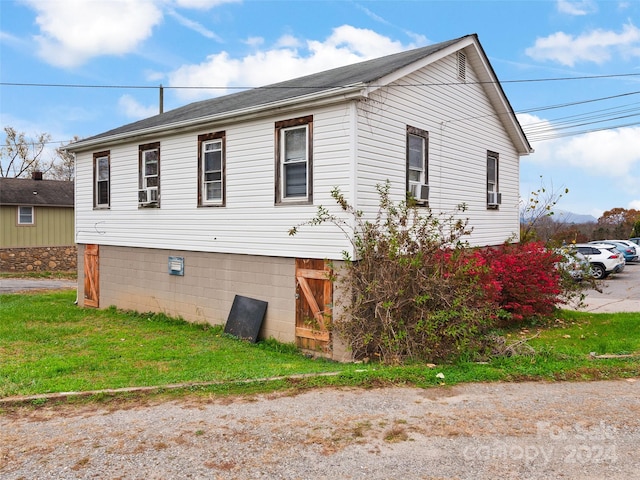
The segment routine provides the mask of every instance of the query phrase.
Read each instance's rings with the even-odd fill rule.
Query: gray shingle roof
[[[230,112],[263,105],[336,88],[362,84],[369,84],[397,70],[435,53],[469,36],[463,37],[431,45],[325,71],[262,87],[252,89],[224,96],[192,103],[161,114],[119,127],[80,141],[80,143],[87,141],[135,132],[141,130],[193,120],[203,117]],[[69,146],[73,149],[73,144]]]
[[[70,181],[46,180],[36,180],[24,178],[0,178],[0,205],[43,206],[74,207],[74,182]]]

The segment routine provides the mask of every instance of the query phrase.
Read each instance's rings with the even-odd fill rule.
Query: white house
[[[352,205],[370,214],[376,213],[379,199],[375,186],[390,180],[393,198],[403,200],[409,190],[435,212],[453,212],[460,203],[468,205],[465,214],[474,230],[469,242],[476,245],[498,244],[519,234],[519,158],[532,150],[475,34],[457,39],[218,98],[193,103],[71,144],[67,149],[76,154],[76,238],[79,254],[79,300],[83,306],[106,307],[111,305],[142,311],[160,311],[194,321],[224,324],[236,294],[269,302],[261,336],[296,342],[302,347],[328,349],[331,335],[322,327],[309,328],[309,318],[330,321],[333,287],[323,274],[325,259],[339,260],[351,244],[340,231],[330,226],[311,227],[292,237],[287,234],[291,227],[314,217],[319,205],[338,209],[329,193],[337,185]]]

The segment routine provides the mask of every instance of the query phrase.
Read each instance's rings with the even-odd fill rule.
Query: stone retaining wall
[[[70,246],[38,247],[16,248],[4,248],[0,249],[0,272],[28,272],[51,271],[75,271],[77,268],[77,247],[74,245]]]

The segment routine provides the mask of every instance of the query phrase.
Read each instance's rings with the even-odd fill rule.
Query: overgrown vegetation
[[[463,239],[470,231],[464,216],[464,205],[451,215],[434,215],[430,210],[420,208],[411,200],[395,203],[389,198],[390,184],[378,186],[379,208],[375,219],[368,220],[349,204],[338,189],[332,190],[332,196],[348,218],[332,214],[324,207],[319,207],[316,217],[302,225],[336,224],[341,228],[352,243],[355,258],[345,252],[345,267],[336,273],[342,291],[351,293],[339,310],[343,313],[333,320],[333,329],[346,342],[357,359],[378,359],[385,363],[401,363],[409,360],[434,361],[450,360],[461,356],[472,357],[489,348],[490,332],[498,326],[551,315],[557,305],[578,294],[580,287],[555,266],[564,259],[540,243],[510,244],[488,249],[471,249]],[[289,232],[296,235],[299,226]]]

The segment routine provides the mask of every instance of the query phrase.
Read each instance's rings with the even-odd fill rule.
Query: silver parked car
[[[630,242],[623,240],[602,240],[598,241],[593,241],[588,243],[595,244],[607,244],[615,246],[623,255],[626,262],[633,262],[638,261],[638,255],[636,245]]]

